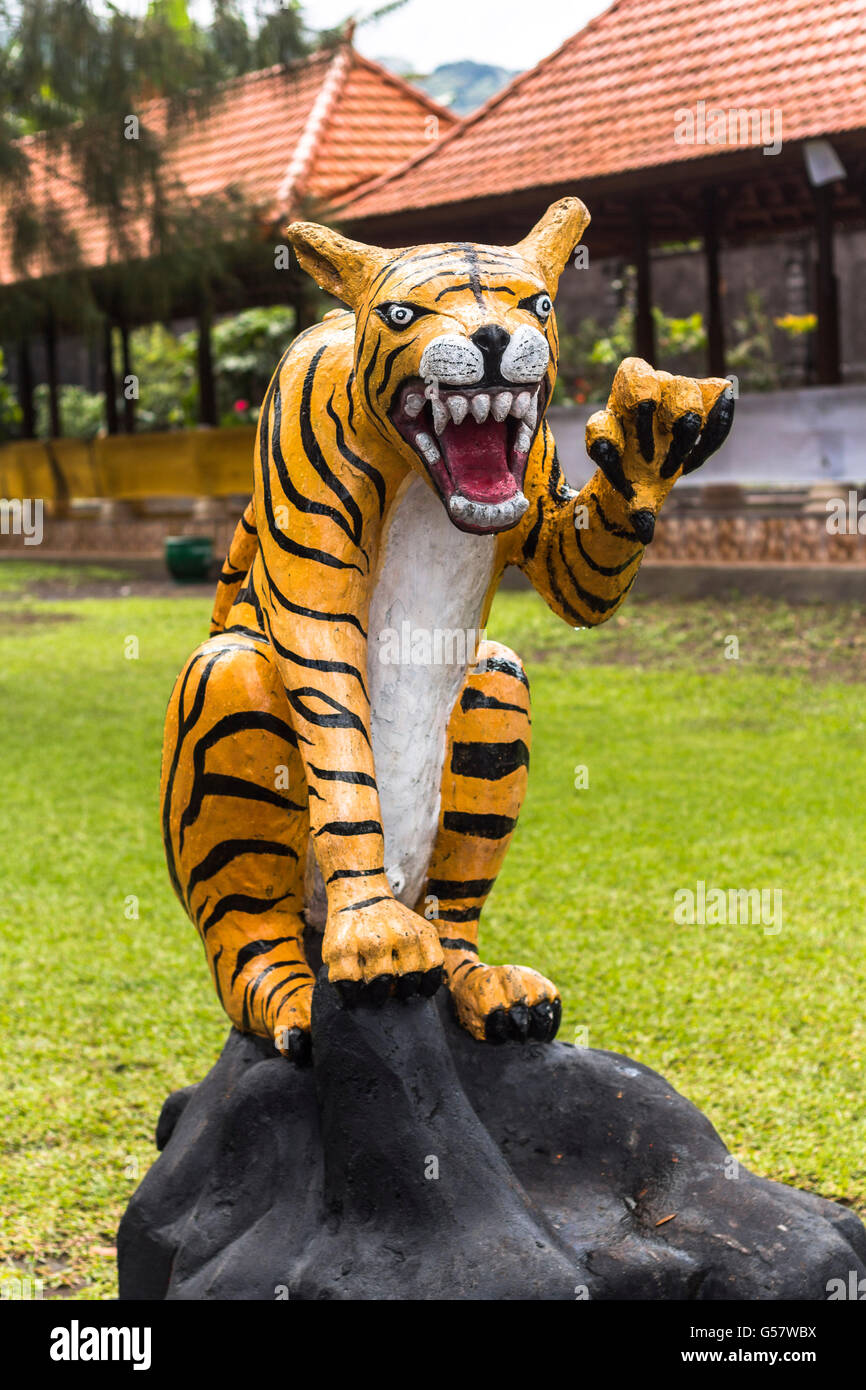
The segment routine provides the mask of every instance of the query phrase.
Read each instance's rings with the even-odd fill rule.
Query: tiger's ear
[[[579,198],[570,197],[561,199],[550,206],[529,234],[513,248],[519,255],[532,262],[539,268],[551,295],[555,295],[560,276],[590,221],[590,213]]]
[[[315,223],[295,222],[286,227],[286,234],[296,253],[301,266],[319,286],[353,309],[359,304],[368,285],[378,271],[392,260],[397,253],[350,240],[330,228]]]

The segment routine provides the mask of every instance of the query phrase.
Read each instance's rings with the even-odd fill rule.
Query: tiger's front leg
[[[441,789],[440,825],[431,860],[425,894],[427,909],[432,911],[445,953],[447,983],[460,1023],[476,1038],[499,1042],[509,1038],[550,1040],[555,1036],[561,1017],[561,1001],[557,987],[531,967],[518,965],[488,966],[478,958],[479,915],[505,857],[525,793],[530,746],[529,687],[520,659],[506,647],[489,641],[481,645],[476,666],[470,670],[449,722]]]

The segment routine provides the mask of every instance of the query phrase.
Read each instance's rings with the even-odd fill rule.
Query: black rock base
[[[447,996],[347,1010],[322,978],[313,999],[313,1066],[298,1070],[262,1041],[231,1032],[218,1062],[202,1082],[167,1098],[156,1134],[162,1153],[130,1201],[118,1233],[121,1299],[774,1299],[825,1300],[829,1279],[866,1276],[866,1227],[845,1207],[751,1175],[736,1164],[707,1119],[652,1070],[618,1055],[563,1044],[477,1044],[452,1021]]]

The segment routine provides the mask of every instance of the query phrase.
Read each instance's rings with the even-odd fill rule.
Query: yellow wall
[[[49,460],[52,454],[63,476],[70,498],[97,498],[140,499],[164,496],[221,496],[252,492],[252,464],[255,428],[240,427],[201,429],[104,437],[89,441],[70,439],[16,442],[0,447],[0,497],[41,498],[47,503],[54,502],[59,488]]]

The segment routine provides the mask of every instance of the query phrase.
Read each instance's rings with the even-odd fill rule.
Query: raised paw
[[[345,1004],[351,1007],[359,1003],[380,1004],[393,995],[401,999],[416,994],[431,997],[444,979],[444,956],[435,927],[393,898],[383,898],[370,903],[338,909],[329,915],[323,943],[323,959],[328,968],[330,981],[335,984]]]
[[[549,1041],[557,1034],[563,1007],[556,987],[535,970],[521,966],[485,966],[469,956],[449,971],[449,988],[460,1024],[477,1039],[494,1042],[538,1040]]]
[[[722,445],[731,428],[734,411],[733,387],[726,378],[693,379],[655,370],[640,358],[626,358],[617,371],[606,408],[590,417],[586,427],[587,453],[625,504],[634,534],[645,545],[652,539],[656,514],[677,478],[697,469]]]

